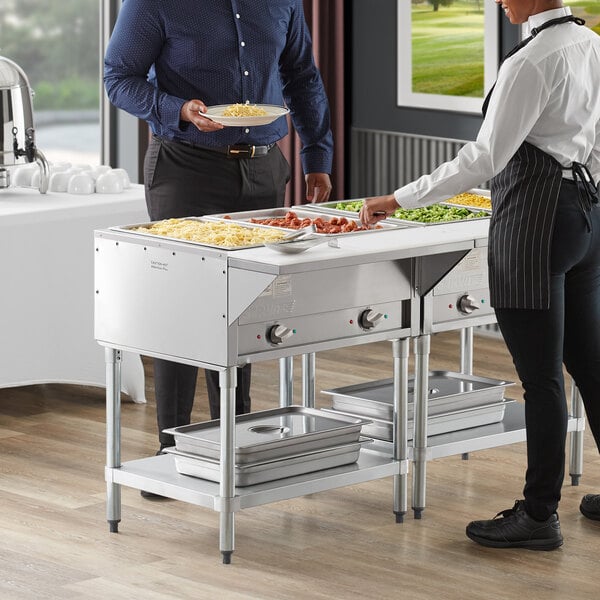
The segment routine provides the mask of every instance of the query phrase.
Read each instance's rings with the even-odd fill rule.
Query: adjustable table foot
[[[121,520],[110,520],[108,521],[109,525],[109,529],[110,533],[118,533],[118,525],[120,521]]]

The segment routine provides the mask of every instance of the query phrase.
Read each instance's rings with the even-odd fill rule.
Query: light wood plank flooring
[[[87,599],[287,599],[327,599],[504,600],[511,599],[578,600],[599,598],[600,524],[585,520],[577,510],[582,494],[600,490],[600,460],[590,435],[586,432],[584,472],[580,487],[572,487],[566,480],[560,513],[565,545],[551,553],[481,548],[465,537],[464,525],[473,518],[490,518],[499,510],[510,507],[521,492],[525,460],[524,443],[472,453],[467,461],[455,456],[428,462],[427,508],[421,520],[413,520],[411,512],[402,525],[394,523],[390,478],[241,511],[236,516],[236,548],[231,565],[222,565],[218,545],[218,513],[181,502],[143,500],[136,489],[123,488],[123,517],[118,534],[110,534],[105,520],[104,445],[104,390],[95,388],[53,384],[0,390],[0,598],[4,600]],[[316,390],[389,377],[392,363],[389,342],[318,354]],[[148,405],[123,401],[123,461],[153,454],[157,447],[151,368],[146,360]],[[475,374],[515,380],[514,370],[501,340],[475,336]],[[276,361],[254,365],[253,402],[254,409],[277,407],[278,366]],[[458,333],[437,334],[432,341],[431,368],[457,370]],[[204,380],[199,381],[194,421],[207,419]],[[507,397],[520,399],[520,385],[507,389]],[[316,405],[325,407],[328,398],[320,395]],[[295,392],[300,399],[299,376],[296,372]]]

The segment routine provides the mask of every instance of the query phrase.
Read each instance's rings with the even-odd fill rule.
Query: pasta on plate
[[[262,116],[268,115],[267,111],[262,108],[255,105],[237,103],[228,106],[223,112],[221,116],[232,117]]]

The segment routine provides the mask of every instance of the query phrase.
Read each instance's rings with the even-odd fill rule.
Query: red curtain
[[[318,0],[304,0],[305,17],[311,33],[316,64],[321,73],[331,110],[331,121],[334,140],[334,160],[331,177],[333,186],[331,199],[345,198],[344,181],[344,60],[344,0],[329,0],[325,2]],[[286,204],[290,206],[305,203],[305,182],[300,160],[300,141],[290,122],[290,134],[278,143],[292,168],[292,177],[286,193]]]

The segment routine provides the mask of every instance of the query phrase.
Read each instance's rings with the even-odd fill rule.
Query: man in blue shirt
[[[330,176],[333,156],[333,146],[328,103],[320,75],[313,58],[311,38],[305,20],[302,0],[124,0],[105,55],[104,84],[111,103],[148,123],[152,133],[144,164],[144,179],[148,211],[152,220],[283,206],[290,169],[276,143],[288,133],[286,119],[280,118],[268,125],[253,127],[224,127],[204,116],[207,106],[238,103],[286,105],[302,142],[301,159],[306,181],[306,201],[326,202],[331,190]],[[155,358],[154,370],[160,449],[173,444],[172,437],[162,433],[163,429],[190,423],[198,368]],[[250,364],[239,369],[235,413],[250,412]],[[220,406],[218,372],[206,371],[211,418],[218,418]]]

